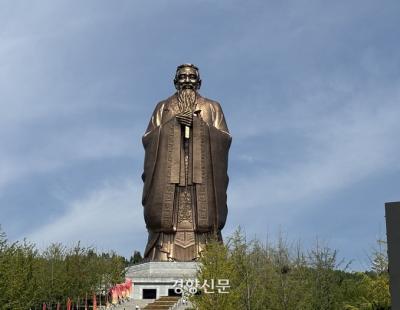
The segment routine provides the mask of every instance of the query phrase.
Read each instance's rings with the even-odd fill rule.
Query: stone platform
[[[173,287],[177,280],[195,279],[200,264],[196,262],[147,262],[128,267],[126,271],[126,278],[132,280],[133,286],[133,292],[131,298],[136,299],[157,299],[163,296],[173,296]]]

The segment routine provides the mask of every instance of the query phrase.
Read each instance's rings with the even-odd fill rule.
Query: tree
[[[76,302],[84,300],[86,294],[90,296],[100,290],[124,281],[125,258],[113,252],[99,254],[92,248],[82,247],[79,242],[73,247],[69,249],[61,244],[52,244],[41,253],[36,249],[34,244],[25,241],[11,243],[7,241],[6,234],[0,230],[0,310],[40,308],[44,302],[50,307],[58,302],[64,304],[69,296]]]
[[[200,270],[198,277],[199,284],[204,287],[200,290],[200,294],[191,298],[194,305],[201,309],[212,309],[217,310],[232,309],[236,309],[235,305],[239,296],[236,292],[229,291],[229,294],[215,294],[215,287],[211,286],[219,279],[232,279],[232,264],[228,257],[228,248],[224,245],[216,241],[210,241],[207,245],[204,254],[200,260]]]
[[[133,265],[136,264],[141,263],[143,259],[141,254],[140,251],[134,250],[134,252],[132,256],[131,256],[129,261],[129,265]]]

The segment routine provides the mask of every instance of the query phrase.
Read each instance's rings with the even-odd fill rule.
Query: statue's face
[[[189,67],[183,67],[178,70],[174,81],[176,89],[178,90],[191,89],[196,90],[200,88],[201,83],[198,72],[195,68]]]

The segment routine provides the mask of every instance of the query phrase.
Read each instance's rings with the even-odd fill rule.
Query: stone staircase
[[[150,299],[136,300],[132,299],[130,300],[125,302],[118,305],[113,306],[110,308],[108,309],[113,310],[135,310],[137,309],[136,306],[140,307],[138,308],[140,309],[144,309],[144,307],[150,303],[154,302],[154,299]],[[99,308],[98,306],[98,309],[106,309],[104,308]]]
[[[173,308],[179,300],[181,298],[178,296],[163,296],[153,302],[148,304],[148,305],[143,308],[145,310],[168,310]]]

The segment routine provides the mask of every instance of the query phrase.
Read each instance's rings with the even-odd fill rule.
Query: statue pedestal
[[[196,275],[199,268],[199,263],[195,262],[147,262],[128,267],[126,271],[126,278],[132,280],[133,286],[133,290],[131,298],[136,299],[156,299],[162,296],[175,296],[173,286],[178,280],[196,279]]]

